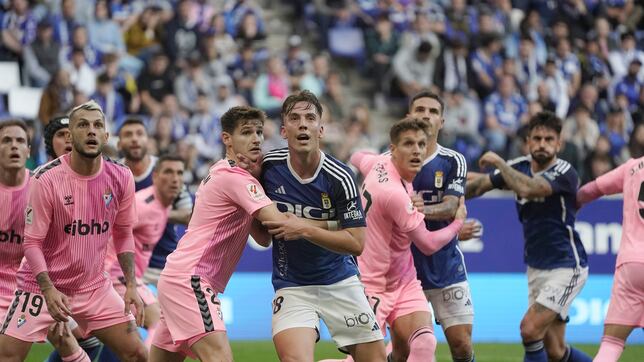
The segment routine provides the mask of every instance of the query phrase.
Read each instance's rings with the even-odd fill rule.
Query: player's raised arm
[[[424,222],[419,223],[417,227],[408,232],[407,235],[418,248],[422,252],[427,255],[431,255],[443,247],[448,243],[456,236],[463,225],[464,220],[467,215],[466,208],[464,204],[464,200],[461,196],[458,203],[458,207],[455,216],[455,220],[446,227],[436,231],[429,231],[425,226]],[[400,220],[404,218],[402,214],[394,218],[394,220]],[[398,207],[396,209],[400,210],[402,208]]]
[[[501,175],[506,186],[515,192],[521,198],[525,198],[529,199],[549,196],[554,192],[550,182],[540,175],[533,176],[529,176],[515,169],[494,152],[488,151],[479,159],[479,164],[482,168],[486,168],[492,166],[497,168]]]
[[[578,209],[587,203],[592,201],[604,195],[617,194],[623,192],[623,184],[625,172],[628,171],[628,161],[619,167],[599,177],[595,180],[585,185],[578,190],[576,198]]]
[[[371,152],[365,151],[359,151],[352,154],[349,161],[364,177],[368,173],[375,163],[380,155]]]
[[[467,174],[467,182],[465,190],[465,198],[468,199],[480,196],[489,191],[495,188],[492,183],[488,174],[469,171]]]

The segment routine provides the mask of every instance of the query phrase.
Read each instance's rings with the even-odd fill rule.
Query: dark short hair
[[[121,132],[125,126],[132,125],[141,125],[145,130],[145,124],[142,119],[138,117],[133,117],[131,116],[125,119],[125,120],[120,127],[118,132],[119,136]],[[147,129],[146,132],[147,134]]]
[[[562,120],[553,113],[549,111],[542,111],[532,116],[528,125],[530,133],[531,131],[538,127],[544,127],[555,131],[559,136],[562,129]]]
[[[409,130],[422,131],[427,134],[428,130],[428,126],[426,122],[414,117],[407,117],[398,121],[391,127],[390,132],[390,142],[393,144],[397,144],[402,133]]]
[[[283,122],[284,117],[290,113],[298,102],[305,102],[310,104],[314,106],[317,113],[319,117],[322,117],[322,106],[320,102],[317,97],[313,93],[308,90],[302,90],[302,91],[289,95],[283,103],[281,111],[281,117]]]
[[[176,155],[169,154],[165,154],[161,156],[157,159],[153,172],[159,172],[164,162],[182,162],[184,165],[184,169],[185,167],[185,160],[180,157]]]
[[[14,126],[20,127],[25,133],[27,137],[27,141],[30,145],[31,141],[29,134],[27,125],[23,120],[17,119],[10,119],[5,121],[0,121],[0,131],[2,131],[2,129]]]
[[[222,115],[220,120],[222,129],[225,132],[232,134],[237,127],[238,126],[246,121],[255,120],[259,120],[263,125],[266,120],[266,115],[262,110],[255,108],[247,106],[237,106],[231,108]]]
[[[418,93],[414,95],[410,101],[408,106],[409,112],[412,112],[412,107],[414,102],[419,99],[424,98],[430,98],[435,100],[440,104],[441,108],[441,114],[443,114],[444,110],[444,101],[439,95],[428,90],[426,90]]]
[[[50,157],[55,158],[60,156],[55,154],[53,146],[53,138],[60,129],[69,128],[69,117],[66,115],[59,115],[50,120],[48,124],[44,127],[43,134],[43,138],[46,152]]]

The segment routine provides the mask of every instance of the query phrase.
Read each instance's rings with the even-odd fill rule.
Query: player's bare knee
[[[536,324],[530,320],[526,318],[524,318],[521,323],[520,328],[521,336],[523,342],[530,342],[543,339],[543,335]]]
[[[452,356],[460,358],[470,357],[472,353],[472,348],[471,339],[466,335],[460,335],[449,340],[449,346]]]
[[[144,345],[139,341],[136,346],[131,347],[125,350],[118,352],[117,353],[122,361],[133,362],[146,362],[148,358],[148,354],[146,349]]]

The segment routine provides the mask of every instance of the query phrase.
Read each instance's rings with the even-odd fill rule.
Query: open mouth
[[[95,146],[99,145],[98,144],[98,141],[91,139],[87,141],[86,140],[86,145]]]
[[[413,166],[420,166],[422,164],[422,160],[419,158],[413,158],[410,160],[410,164]]]
[[[65,152],[67,152],[67,153],[72,151],[72,146],[70,145],[65,147]]]
[[[11,154],[9,158],[12,160],[20,160],[20,155],[18,154]]]
[[[310,136],[306,134],[301,134],[297,136],[297,140],[303,141],[304,140],[310,140]]]

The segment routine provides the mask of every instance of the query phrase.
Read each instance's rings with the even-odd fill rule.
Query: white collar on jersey
[[[307,184],[313,182],[317,177],[320,171],[321,170],[326,157],[324,151],[323,153],[320,149],[320,158],[319,163],[315,172],[313,176],[309,178],[305,179],[302,179],[293,168],[290,161],[290,152],[288,152],[287,157],[287,165],[289,170],[293,176],[299,183],[303,184]]]
[[[440,151],[442,147],[441,145],[437,143],[437,145],[436,149],[434,153],[428,157],[427,157],[423,163],[423,166],[427,164],[433,160],[438,154]]]

